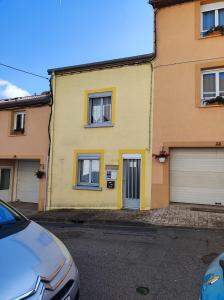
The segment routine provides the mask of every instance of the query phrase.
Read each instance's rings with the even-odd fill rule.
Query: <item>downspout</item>
[[[157,40],[156,21],[156,15],[158,10],[156,9],[154,9],[154,37],[153,52],[154,54],[151,61],[150,62],[151,73],[150,88],[150,100],[149,119],[149,143],[148,141],[149,146],[149,150],[151,149],[152,141],[152,135],[153,117],[153,112],[152,114],[153,108],[153,95],[154,89],[153,91],[154,79],[154,66],[152,60],[153,62],[156,57],[157,45]],[[150,1],[149,4],[151,4]]]
[[[56,82],[54,73],[53,72],[49,81],[51,97],[50,109],[50,113],[48,127],[48,132],[49,142],[48,153],[47,162],[46,169],[47,167],[46,174],[46,189],[45,191],[46,193],[45,210],[48,210],[51,205],[51,195],[52,175],[52,166],[53,152],[52,150],[54,138],[54,124],[51,123],[54,123],[54,104],[55,90],[55,86]],[[52,80],[53,82],[53,88],[52,85]]]

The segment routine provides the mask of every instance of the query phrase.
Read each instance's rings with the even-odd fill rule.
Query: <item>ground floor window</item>
[[[0,168],[0,190],[8,190],[10,186],[10,169],[8,168]]]
[[[86,187],[99,187],[100,185],[100,155],[98,154],[78,154],[77,160],[77,186]]]

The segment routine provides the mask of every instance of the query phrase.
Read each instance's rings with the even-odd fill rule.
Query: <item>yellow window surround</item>
[[[112,120],[111,121],[113,126],[115,123],[115,115],[116,97],[116,88],[114,87],[107,87],[109,88],[105,88],[88,90],[85,91],[84,108],[84,125],[87,126],[89,125],[89,94],[94,94],[99,93],[110,92],[112,93],[112,97],[111,101],[112,105],[112,109],[111,116]]]
[[[143,149],[125,149],[123,150],[119,150],[119,158],[118,165],[119,163],[118,171],[119,169],[118,176],[118,209],[121,209],[123,206],[123,198],[122,200],[123,191],[122,182],[123,182],[122,178],[123,174],[123,154],[140,154],[141,156],[141,169],[140,188],[140,209],[143,210],[144,210],[145,206],[145,173],[146,165],[145,150]]]
[[[95,150],[77,149],[79,150],[74,150],[73,163],[73,172],[72,183],[73,187],[77,186],[77,169],[78,155],[81,154],[99,154],[100,156],[100,178],[99,183],[100,189],[102,189],[104,185],[104,150],[100,149],[101,150],[93,149]]]

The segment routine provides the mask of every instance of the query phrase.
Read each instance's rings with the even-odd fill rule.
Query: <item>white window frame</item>
[[[77,183],[76,187],[83,187],[87,189],[90,188],[100,188],[100,183],[101,173],[100,175],[101,169],[101,158],[100,154],[78,154],[77,159],[77,173],[76,178],[77,176]],[[80,182],[80,161],[82,161],[83,160],[88,160],[90,161],[89,174],[89,181],[88,183],[82,182]],[[91,183],[92,164],[92,162],[93,160],[98,160],[99,162],[99,182],[97,183]]]
[[[24,112],[14,112],[14,117],[13,122],[14,122],[13,126],[13,130],[16,132],[20,130],[17,130],[17,118],[20,114],[21,116],[21,128],[24,132],[25,128],[25,117],[26,113]]]
[[[203,13],[205,12],[214,11],[215,13],[215,26],[218,26],[219,24],[219,11],[220,9],[224,9],[224,2],[216,2],[218,3],[213,3],[209,4],[201,5],[201,32],[202,34],[206,32],[207,32],[207,30],[203,30]]]
[[[203,105],[203,100],[209,99],[208,100],[213,98],[219,96],[220,92],[219,83],[219,73],[220,73],[224,72],[224,69],[209,69],[211,70],[207,70],[201,71],[201,102]],[[216,96],[214,96],[203,98],[204,91],[203,80],[203,75],[206,74],[215,74],[215,88],[216,88],[215,90]]]
[[[89,94],[88,97],[88,124],[91,128],[92,127],[108,126],[112,125],[112,92],[101,92],[103,93],[99,93]],[[91,103],[94,98],[100,99],[101,101],[101,111],[100,122],[98,123],[93,123],[91,122],[92,112],[92,107]],[[110,118],[110,120],[105,122],[103,120],[103,99],[107,97],[110,97],[111,101]]]

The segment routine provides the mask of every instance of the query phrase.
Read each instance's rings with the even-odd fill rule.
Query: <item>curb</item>
[[[87,227],[94,226],[101,226],[126,227],[133,227],[156,229],[165,229],[186,230],[192,230],[197,231],[201,230],[220,231],[224,231],[224,228],[216,227],[199,227],[180,225],[182,226],[176,225],[154,224],[144,222],[140,221],[133,221],[111,220],[99,220],[95,219],[89,220],[74,219],[68,218],[36,218],[31,216],[30,219],[35,222],[40,223],[54,223],[61,224],[66,223],[72,225]]]

